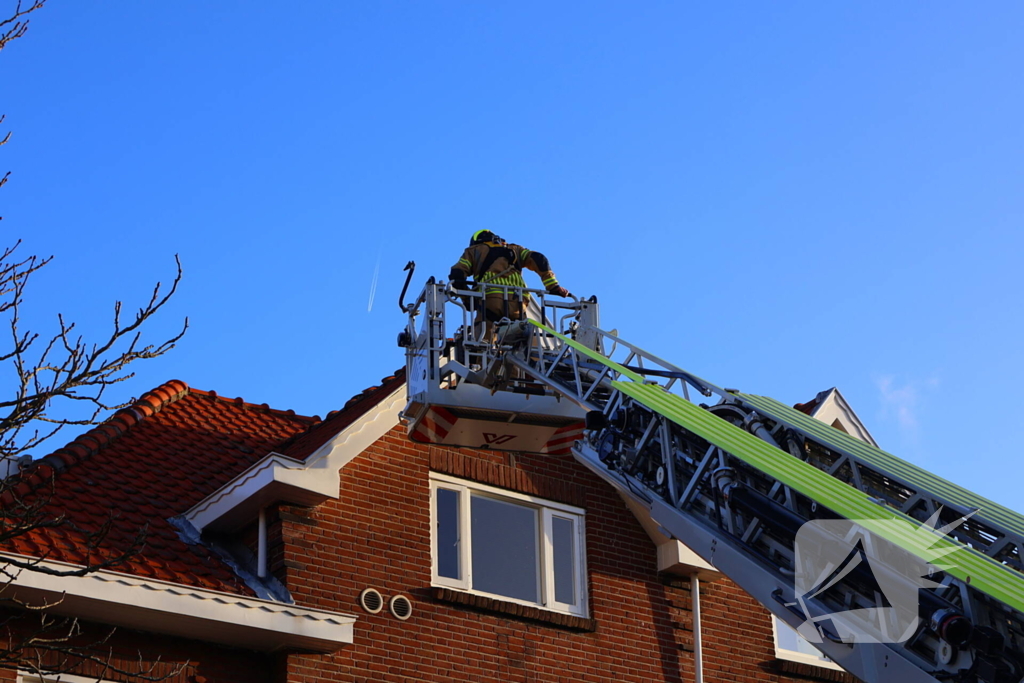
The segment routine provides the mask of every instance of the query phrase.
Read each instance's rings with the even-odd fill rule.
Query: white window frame
[[[24,671],[19,671],[17,677],[17,683],[114,683],[109,681],[97,679],[96,677],[92,677],[68,674],[55,674],[42,676]]]
[[[583,617],[588,616],[587,583],[584,518],[586,512],[580,508],[521,493],[509,491],[467,480],[430,472],[430,541],[431,545],[432,585],[566,614]],[[538,576],[540,603],[472,589],[471,499],[473,495],[481,496],[536,509],[540,521],[539,538]],[[459,559],[462,579],[438,576],[437,539],[437,489],[453,490],[459,494],[459,527],[460,549]],[[552,525],[554,517],[569,519],[574,523],[573,551],[575,572],[574,579],[576,605],[555,601]]]
[[[845,670],[823,654],[814,655],[781,647],[779,639],[780,628],[793,628],[772,614],[773,636],[776,658],[820,667],[840,671]],[[797,637],[803,639],[797,631]]]

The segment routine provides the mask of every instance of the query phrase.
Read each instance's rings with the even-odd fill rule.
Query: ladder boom
[[[479,293],[454,293],[441,283],[427,283],[435,291],[419,299],[463,306],[464,323],[453,340],[435,337],[444,327],[444,305],[434,307],[415,339],[411,312],[407,351],[410,373],[461,364],[458,377],[440,372],[424,389],[411,392],[406,414],[411,426],[425,411],[462,408],[467,396],[474,409],[513,424],[540,420],[555,405],[567,421],[556,444],[624,494],[648,507],[654,521],[722,572],[842,667],[870,683],[1021,683],[1024,679],[1024,586],[1019,554],[1024,518],[775,401],[718,387],[598,327],[596,302],[577,302],[547,316],[542,298],[530,321],[505,325],[488,340],[474,335],[466,301]],[[469,436],[442,442],[471,447],[495,448]],[[714,405],[694,404],[690,392],[719,399]],[[429,349],[440,349],[431,364],[423,361]]]

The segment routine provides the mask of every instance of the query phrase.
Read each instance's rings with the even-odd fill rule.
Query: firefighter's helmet
[[[482,229],[474,233],[471,237],[470,242],[470,246],[482,243],[491,242],[496,242],[500,243],[504,241],[490,230]]]

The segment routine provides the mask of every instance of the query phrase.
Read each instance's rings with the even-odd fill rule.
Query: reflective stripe
[[[497,284],[518,287],[526,287],[525,282],[520,273],[516,272],[506,276],[499,276],[493,272],[489,272],[480,277],[480,282],[485,283]]]
[[[466,265],[464,266],[471,267],[472,265],[471,263],[468,259],[462,258],[459,260],[459,264]]]
[[[516,271],[508,275],[500,276],[492,272],[485,273],[480,279],[480,283],[526,288],[526,285],[520,272]],[[494,287],[484,287],[485,294],[492,293],[502,293],[506,290]]]
[[[532,252],[530,250],[523,248],[520,254],[520,257],[521,261],[525,261],[529,256]]]

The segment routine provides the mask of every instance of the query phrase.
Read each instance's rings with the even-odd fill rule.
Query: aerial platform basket
[[[483,321],[484,294],[476,290],[455,290],[452,285],[430,279],[413,303],[401,306],[409,317],[407,328],[399,335],[399,344],[406,348],[408,388],[408,402],[403,415],[410,439],[423,443],[556,455],[570,455],[572,443],[582,435],[586,410],[525,375],[504,361],[505,352],[514,347],[541,355],[550,342],[532,326],[510,320],[488,324]],[[579,327],[597,325],[597,302],[552,297],[541,290],[501,287],[508,300],[528,300],[527,316],[568,334]]]
[[[477,322],[484,295],[430,280],[414,304],[402,307],[410,321],[399,342],[407,351],[409,401],[404,414],[412,440],[463,447],[551,453],[568,453],[648,514],[665,534],[685,544],[843,668],[869,683],[1024,683],[1024,517],[769,398],[716,386],[598,327],[596,302],[550,300],[535,292],[529,320],[489,326]],[[527,291],[504,288],[510,297]]]

